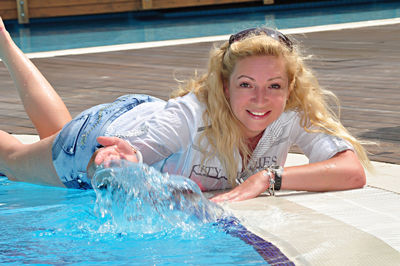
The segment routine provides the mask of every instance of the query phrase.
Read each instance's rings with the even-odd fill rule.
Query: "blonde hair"
[[[338,100],[332,92],[322,89],[313,73],[306,65],[303,58],[296,49],[290,48],[276,40],[263,34],[262,35],[250,36],[240,41],[236,41],[230,45],[226,42],[211,51],[209,61],[207,73],[200,77],[196,76],[188,81],[186,85],[173,92],[172,97],[182,96],[190,92],[194,93],[200,101],[205,103],[207,108],[203,115],[203,120],[206,127],[202,133],[200,141],[204,138],[208,139],[211,150],[206,147],[202,147],[204,154],[203,162],[212,156],[218,156],[233,187],[238,173],[237,159],[234,153],[237,147],[246,165],[251,154],[247,141],[242,133],[242,125],[234,115],[224,92],[224,83],[228,82],[230,76],[238,60],[251,56],[262,56],[266,55],[279,57],[284,60],[287,71],[290,95],[284,111],[293,110],[298,112],[301,116],[301,126],[308,132],[320,132],[336,136],[346,140],[351,143],[363,165],[370,169],[371,165],[363,146],[344,128],[335,112],[329,107],[328,100],[333,99],[338,106]]]

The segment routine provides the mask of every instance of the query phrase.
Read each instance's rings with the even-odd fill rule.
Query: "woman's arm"
[[[366,176],[363,168],[355,153],[351,150],[347,150],[337,154],[328,160],[323,161],[300,166],[285,167],[282,176],[282,180],[281,189],[288,190],[313,191],[333,191],[360,188],[364,186],[366,182]],[[257,196],[268,189],[269,185],[269,177],[264,175],[262,171],[250,177],[246,181],[229,192],[213,197],[211,200],[215,202],[228,201],[238,201],[253,198]]]
[[[351,150],[347,150],[336,154],[331,159],[302,166],[285,167],[284,175],[282,178],[282,189],[295,190],[318,191],[332,191],[361,188],[366,184],[366,177],[365,172],[356,154]]]

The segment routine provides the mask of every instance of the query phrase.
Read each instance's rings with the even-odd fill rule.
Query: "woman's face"
[[[225,94],[236,117],[244,126],[244,133],[247,138],[255,137],[264,131],[266,127],[278,118],[284,110],[286,102],[289,96],[288,83],[288,78],[284,62],[281,58],[273,56],[252,56],[239,60],[236,64],[227,84],[225,86]]]

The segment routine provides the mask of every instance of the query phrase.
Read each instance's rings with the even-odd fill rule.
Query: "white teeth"
[[[251,112],[250,110],[250,113],[257,116],[261,116],[265,114],[267,113],[265,112],[261,113],[263,112]]]

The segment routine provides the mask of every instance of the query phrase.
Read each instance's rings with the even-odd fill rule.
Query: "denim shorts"
[[[120,96],[117,100],[111,103],[98,105],[84,111],[64,126],[55,139],[52,148],[52,156],[53,164],[60,179],[67,188],[92,189],[91,182],[87,177],[86,168],[94,152],[100,147],[96,140],[98,136],[103,136],[109,125],[117,118],[141,103],[148,102],[158,101],[160,100],[152,96],[137,94]]]

